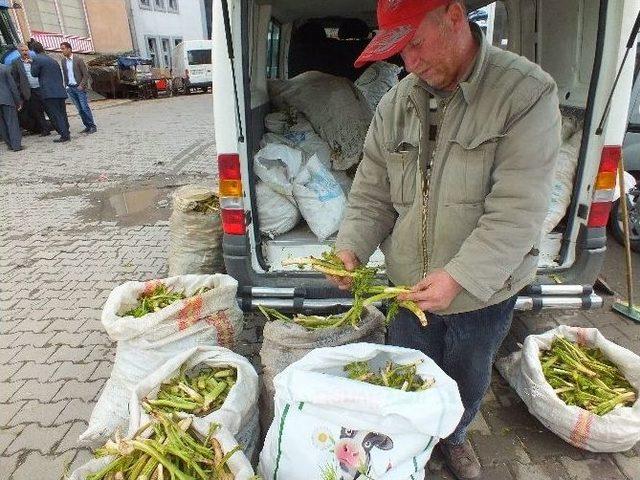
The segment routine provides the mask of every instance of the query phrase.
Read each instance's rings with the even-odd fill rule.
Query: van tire
[[[624,245],[624,234],[621,216],[622,214],[622,209],[620,206],[620,201],[618,200],[613,202],[608,224],[608,230],[616,240],[622,245]],[[633,251],[640,253],[640,231],[634,230],[632,225],[630,225],[631,232],[630,233],[630,246]]]

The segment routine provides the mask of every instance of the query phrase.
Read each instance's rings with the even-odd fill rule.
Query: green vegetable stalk
[[[237,370],[233,367],[226,366],[216,367],[208,367],[201,368],[194,368],[190,375],[183,366],[179,373],[161,385],[155,398],[144,398],[143,405],[148,412],[159,411],[170,413],[181,411],[194,414],[198,416],[204,416],[220,408],[226,399],[231,389],[237,381]]]
[[[169,287],[159,282],[150,292],[144,292],[138,296],[138,305],[134,308],[125,312],[123,316],[131,316],[138,318],[148,314],[162,309],[176,302],[187,298],[184,292],[174,292]],[[200,287],[190,296],[196,296],[212,289],[208,287]]]
[[[406,308],[416,315],[422,325],[426,326],[428,322],[425,314],[413,301],[398,301],[397,296],[412,291],[409,287],[399,286],[393,287],[375,284],[377,269],[372,267],[360,266],[351,271],[346,269],[341,259],[336,254],[334,250],[323,252],[320,258],[308,257],[283,261],[283,265],[296,265],[301,268],[310,267],[314,270],[327,275],[338,277],[349,277],[352,282],[351,291],[354,296],[354,305],[349,311],[345,313],[346,319],[333,317],[323,322],[323,326],[318,328],[332,328],[349,323],[356,326],[362,314],[364,307],[380,301],[390,300],[389,311],[386,321],[391,321],[400,307]],[[306,319],[294,320],[304,326]]]
[[[207,437],[203,439],[191,426],[191,418],[181,419],[169,414],[154,411],[150,424],[146,425],[130,439],[122,439],[117,436],[95,452],[97,457],[114,456],[113,460],[98,472],[88,475],[86,480],[154,479],[197,480],[233,480],[234,477],[228,466],[228,459],[239,450],[239,445],[225,454],[219,443],[212,435],[217,426],[213,425]],[[144,432],[151,432],[145,437]]]
[[[434,383],[434,379],[424,379],[416,373],[419,362],[405,365],[389,362],[376,373],[372,370],[367,361],[359,361],[346,364],[343,369],[350,379],[409,392],[423,391],[431,387]]]
[[[561,336],[555,336],[550,349],[541,353],[540,360],[544,376],[560,399],[568,405],[574,405],[600,416],[622,406],[631,406],[637,400],[637,393],[616,365],[607,359],[602,351],[597,348],[588,348],[574,343]]]

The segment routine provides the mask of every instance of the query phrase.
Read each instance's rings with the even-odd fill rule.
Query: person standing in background
[[[87,91],[90,79],[87,67],[84,61],[79,56],[74,56],[70,43],[63,41],[60,45],[61,50],[64,57],[61,61],[61,66],[68,95],[75,105],[80,115],[85,128],[81,133],[91,134],[96,132],[97,130],[90,107],[88,102]]]
[[[31,65],[31,74],[39,80],[41,93],[45,110],[54,127],[61,137],[53,141],[57,143],[66,142],[70,140],[69,124],[66,109],[65,101],[67,97],[67,93],[64,87],[62,72],[58,63],[53,59],[44,53],[44,47],[39,43],[35,41],[33,49],[36,53]]]
[[[21,127],[33,133],[38,133],[42,136],[46,136],[50,134],[50,126],[44,115],[44,107],[41,96],[39,80],[31,74],[32,60],[29,49],[26,44],[19,44],[17,48],[20,53],[20,57],[13,61],[11,65],[11,72],[20,94],[23,106],[19,116]]]
[[[11,74],[11,67],[4,65],[0,65],[0,114],[1,118],[0,127],[0,133],[11,150],[15,151],[19,151],[23,149],[21,144],[22,136],[18,118],[18,110],[22,108],[22,101],[16,85]]]

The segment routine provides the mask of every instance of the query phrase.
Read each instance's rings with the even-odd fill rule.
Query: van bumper
[[[284,311],[298,311],[303,310],[327,312],[341,311],[351,306],[353,298],[345,296],[345,292],[331,286],[322,276],[312,272],[300,272],[256,273],[251,266],[248,238],[241,236],[225,235],[223,239],[223,254],[227,272],[239,282],[238,294],[240,307],[245,311],[252,311],[260,306],[274,308]],[[589,309],[602,307],[603,299],[592,291],[591,282],[586,284],[574,283],[532,285],[523,290],[518,296],[515,309],[522,311],[533,311],[555,309]],[[604,254],[598,251],[588,264],[600,261]]]

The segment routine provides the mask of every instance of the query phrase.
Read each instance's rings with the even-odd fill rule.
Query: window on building
[[[151,0],[139,0],[139,4],[141,8],[151,9],[152,8],[151,4]]]
[[[188,61],[189,65],[208,65],[212,63],[212,58],[211,49],[200,49],[196,50],[188,50]]]
[[[178,0],[166,0],[168,1],[167,5],[168,7],[168,11],[176,13],[178,12]]]
[[[280,42],[281,24],[273,18],[270,20],[267,41],[267,73],[266,71],[267,78],[273,79],[274,78],[278,78],[279,72]]]
[[[174,47],[178,45],[183,42],[182,38],[176,37],[178,38],[173,38],[173,43]]]
[[[158,55],[158,47],[156,38],[152,37],[147,37],[147,53],[149,57],[152,61],[154,67],[160,67]]]
[[[161,47],[163,64],[162,66],[166,68],[171,68],[171,40],[168,38],[160,38]]]
[[[477,24],[485,34],[487,38],[493,45],[506,50],[508,47],[509,26],[507,9],[504,1],[499,0],[479,9],[473,11],[469,13],[469,19]]]
[[[157,10],[165,10],[165,0],[153,0],[154,2],[154,9]]]

